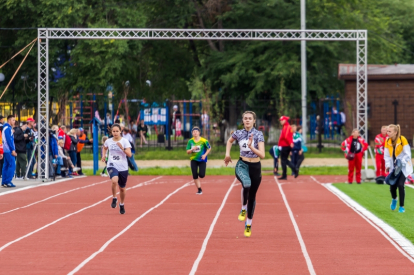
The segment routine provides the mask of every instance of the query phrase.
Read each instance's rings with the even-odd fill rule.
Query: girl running
[[[103,146],[102,161],[105,162],[106,160],[105,156],[109,149],[109,155],[107,163],[107,169],[110,177],[112,181],[112,190],[113,198],[111,206],[112,208],[116,208],[117,202],[117,185],[119,186],[120,196],[120,214],[125,214],[124,202],[125,198],[126,190],[126,186],[128,175],[128,166],[127,157],[131,157],[131,147],[130,142],[121,136],[121,126],[118,124],[114,124],[111,128],[113,137],[106,140]]]
[[[226,167],[231,161],[230,151],[233,143],[236,139],[240,147],[240,158],[236,165],[235,173],[237,178],[242,183],[242,208],[238,217],[239,221],[245,221],[247,212],[247,219],[245,223],[245,229],[244,233],[245,237],[250,237],[252,222],[256,201],[256,194],[260,185],[262,177],[261,172],[261,166],[260,159],[265,158],[265,150],[263,133],[254,128],[256,120],[256,114],[251,111],[246,111],[242,116],[244,129],[235,131],[227,141],[226,150],[226,155],[224,160]]]
[[[196,194],[201,195],[202,193],[201,184],[199,178],[205,178],[206,169],[207,157],[211,150],[211,147],[208,141],[200,136],[201,131],[199,127],[193,127],[192,132],[193,138],[188,141],[187,148],[187,154],[191,154],[190,161],[191,159],[191,168],[194,181],[196,186],[197,186],[198,190]]]
[[[390,189],[392,200],[390,208],[394,211],[397,205],[397,188],[399,192],[400,205],[399,212],[404,214],[405,210],[404,206],[405,194],[405,186],[404,184],[407,177],[413,173],[413,166],[411,160],[411,150],[407,140],[401,133],[400,125],[394,125],[392,124],[388,126],[387,132],[388,136],[386,140],[384,148],[385,170],[386,173],[395,171],[394,163],[395,165],[399,159],[401,161],[402,169],[399,177],[394,185],[390,185]]]

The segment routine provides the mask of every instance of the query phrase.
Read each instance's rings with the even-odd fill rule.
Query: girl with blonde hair
[[[399,192],[399,202],[400,206],[399,210],[400,214],[405,212],[404,204],[405,198],[405,181],[407,177],[413,173],[413,166],[411,160],[411,149],[406,138],[401,135],[400,125],[392,124],[388,126],[387,133],[388,137],[386,140],[384,150],[384,156],[386,171],[391,173],[387,178],[388,180],[390,176],[395,176],[395,180],[393,185],[390,180],[385,181],[390,184],[390,190],[392,201],[390,206],[391,210],[395,211],[397,204],[397,188]]]

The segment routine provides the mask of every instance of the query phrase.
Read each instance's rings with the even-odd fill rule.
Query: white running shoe
[[[101,173],[101,177],[107,177],[109,176],[105,173]]]
[[[80,168],[78,167],[74,167],[73,170],[73,172],[76,172],[80,170]]]

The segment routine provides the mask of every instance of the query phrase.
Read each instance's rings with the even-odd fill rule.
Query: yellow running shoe
[[[238,215],[238,220],[242,222],[243,221],[245,221],[246,217],[246,210],[241,210],[239,216]]]
[[[245,228],[245,229],[244,233],[245,237],[250,237],[251,235],[251,225],[247,225],[246,223]]]

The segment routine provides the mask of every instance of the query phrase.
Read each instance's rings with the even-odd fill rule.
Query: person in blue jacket
[[[2,187],[16,187],[12,182],[15,173],[16,165],[16,158],[17,154],[15,150],[14,138],[13,133],[13,129],[12,125],[15,125],[15,116],[10,114],[7,118],[7,122],[3,126],[2,137],[4,156],[4,162],[2,172]]]
[[[302,133],[302,129],[301,126],[292,125],[293,137],[293,143],[294,145],[292,149],[291,156],[291,160],[294,166],[296,167],[297,171],[299,171],[299,169],[304,159],[303,141],[301,133]]]

